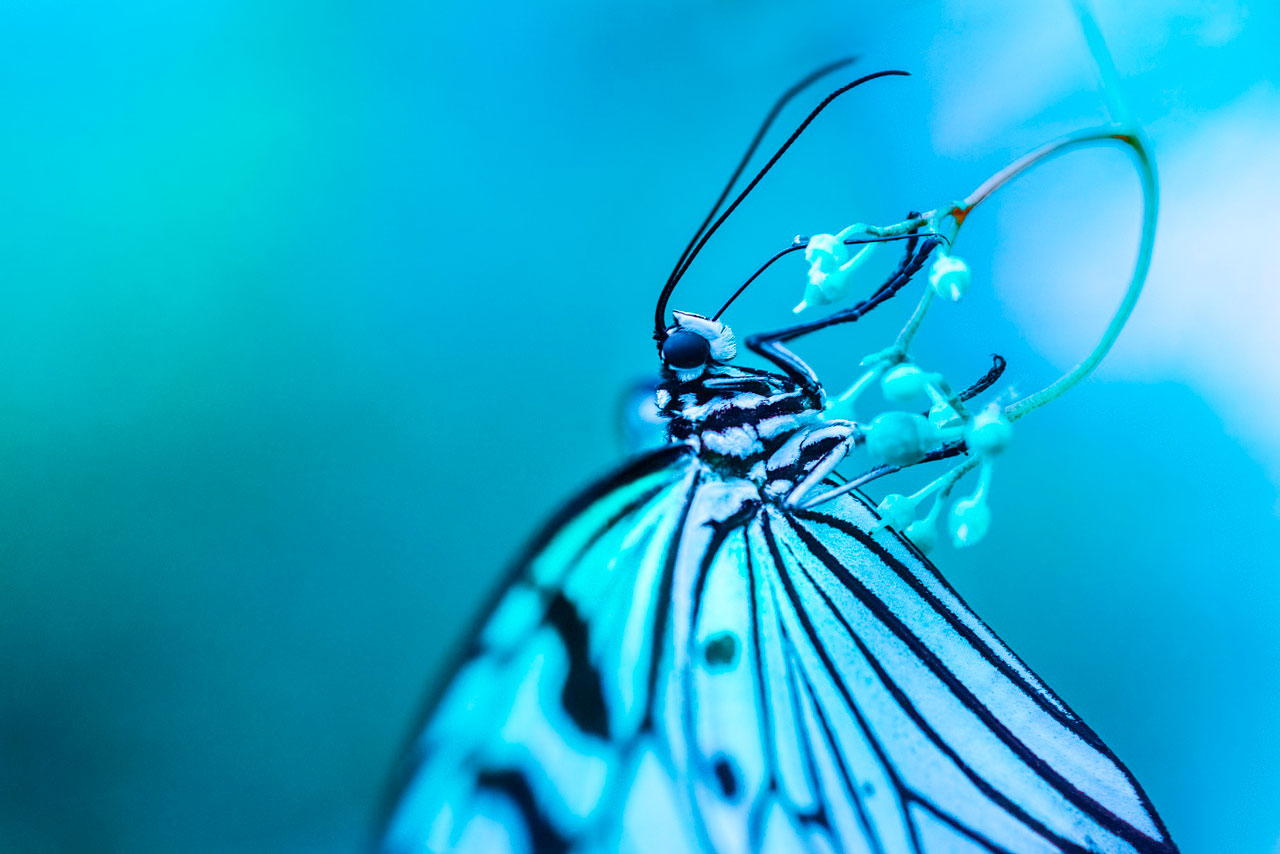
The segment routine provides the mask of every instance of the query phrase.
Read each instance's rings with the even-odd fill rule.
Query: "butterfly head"
[[[710,365],[730,361],[736,354],[736,346],[733,332],[723,323],[690,313],[674,311],[675,324],[667,329],[661,347],[661,351],[664,367],[674,373],[679,382],[688,382],[702,375]]]

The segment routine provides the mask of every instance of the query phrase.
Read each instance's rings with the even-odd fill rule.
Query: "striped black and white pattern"
[[[877,854],[960,852],[1176,852],[1141,788],[1101,741],[992,634],[927,562],[852,493],[805,512],[769,499],[759,480],[737,474],[776,459],[795,436],[825,428],[806,419],[811,400],[788,412],[793,387],[768,374],[765,386],[667,397],[677,439],[683,417],[701,437],[779,415],[794,419],[785,430],[756,432],[757,448],[733,462],[703,441],[678,443],[648,454],[588,492],[552,524],[523,560],[412,744],[381,845],[387,852],[873,852]],[[789,463],[802,469],[818,448]],[[725,374],[726,383],[757,380]],[[735,421],[754,409],[756,420]]]

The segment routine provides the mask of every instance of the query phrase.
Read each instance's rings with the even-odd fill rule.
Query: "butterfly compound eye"
[[[703,336],[689,330],[678,330],[669,334],[662,345],[662,354],[664,361],[669,367],[679,370],[694,370],[706,364],[710,355],[710,342]]]

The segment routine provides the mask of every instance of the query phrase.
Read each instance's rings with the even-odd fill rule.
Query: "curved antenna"
[[[668,277],[668,283],[677,276],[693,248],[732,190],[773,123],[781,112],[792,99],[818,80],[830,73],[851,64],[857,60],[856,56],[837,60],[815,70],[788,89],[773,105],[756,132],[746,151],[738,163],[734,171],[707,215],[687,243]]]
[[[659,296],[655,313],[655,339],[660,342],[666,337],[666,306],[676,285],[711,237],[822,111],[841,95],[871,80],[888,76],[909,76],[908,72],[897,70],[889,70],[866,75],[835,90],[814,108],[756,175],[702,235],[668,279]]]
[[[797,237],[790,246],[776,253],[751,275],[726,301],[711,319],[718,320],[724,313],[751,284],[775,262],[787,254],[807,247],[810,238]],[[861,238],[852,238],[841,241],[846,245],[857,245],[906,240],[929,236],[934,236],[947,240],[944,236],[936,232],[914,232],[906,234]]]
[[[776,261],[788,254],[806,248],[808,244],[807,239],[798,238],[793,244],[784,249],[777,252],[756,270],[726,301],[710,320],[717,321],[739,296],[762,274]]]

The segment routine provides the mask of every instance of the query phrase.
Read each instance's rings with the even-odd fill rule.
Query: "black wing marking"
[[[878,521],[859,497],[844,496],[814,513],[767,505],[746,481],[717,479],[679,447],[650,454],[576,503],[529,552],[409,754],[408,773],[385,836],[385,850],[467,851],[844,852],[891,854],[1087,852],[1173,854],[1176,850],[1136,782],[1094,734],[997,639],[916,551],[891,532],[869,533]]]
[[[408,754],[380,845],[386,851],[563,852],[610,847],[628,827],[642,833],[645,814],[675,810],[678,818],[663,851],[679,851],[691,828],[665,746],[651,735],[652,695],[660,686],[669,616],[671,577],[684,525],[698,487],[700,472],[685,449],[668,447],[647,456],[584,496],[559,518],[522,561],[431,711]]]
[[[810,640],[828,653],[843,652],[848,658],[837,670],[851,698],[860,699],[869,716],[876,711],[896,738],[881,739],[917,805],[952,828],[989,828],[979,835],[995,850],[1040,850],[1039,846],[1019,843],[1012,827],[1004,837],[1005,819],[982,809],[985,800],[1054,846],[1043,850],[1167,852],[1175,850],[1149,803],[1127,770],[1075,716],[996,641],[926,563],[892,535],[869,536],[875,517],[861,503],[851,502],[832,514],[769,514],[769,537],[781,581],[798,613],[811,622]],[[849,669],[863,665],[863,682],[849,678]],[[903,735],[925,738],[917,744]]]
[[[690,757],[680,772],[695,782],[690,789],[712,850],[762,851],[776,825],[786,828],[791,850],[894,852],[1173,852],[1177,851],[1136,781],[1094,734],[981,623],[920,555],[892,533],[869,534],[878,522],[866,504],[850,496],[818,513],[758,506],[743,512],[703,559],[685,680],[690,712],[681,731],[668,734]],[[737,630],[744,647],[733,668],[724,663],[725,633]],[[734,797],[723,792],[723,768],[735,769]]]

